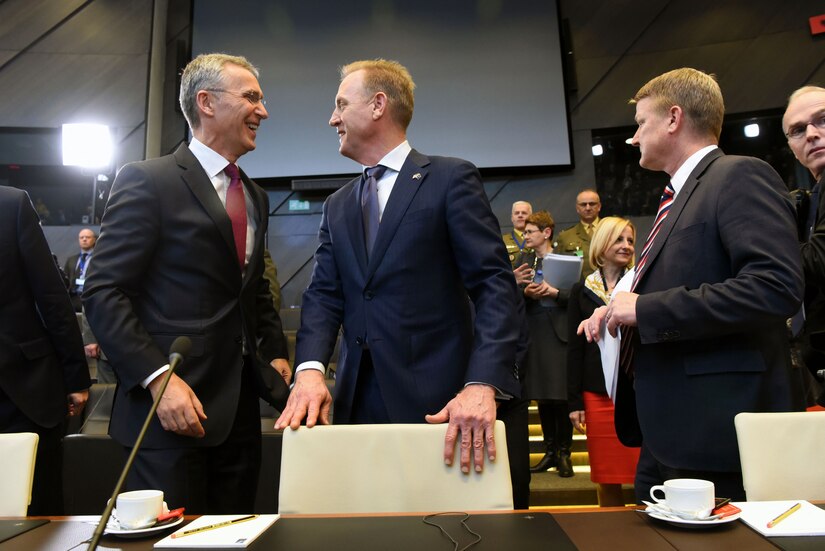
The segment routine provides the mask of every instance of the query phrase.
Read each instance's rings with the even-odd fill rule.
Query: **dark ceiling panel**
[[[0,3],[0,49],[6,49],[18,51],[28,46],[84,3],[84,0],[6,0]]]

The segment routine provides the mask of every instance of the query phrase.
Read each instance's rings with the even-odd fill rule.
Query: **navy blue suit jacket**
[[[622,442],[638,444],[639,427],[646,446],[661,463],[675,468],[724,472],[741,470],[733,418],[738,412],[790,411],[793,407],[789,345],[785,323],[800,307],[803,288],[802,269],[793,211],[784,183],[769,165],[751,157],[725,156],[718,148],[703,157],[674,201],[648,257],[646,269],[637,286],[638,300],[636,306],[638,328],[634,359],[635,377],[632,387],[624,376],[620,377],[616,403],[616,430]]]
[[[424,422],[424,414],[437,412],[468,382],[485,382],[518,397],[519,384],[515,366],[521,320],[517,312],[515,283],[498,224],[492,212],[476,167],[460,159],[426,156],[412,150],[399,173],[383,214],[372,254],[367,258],[360,202],[361,178],[354,179],[325,202],[311,282],[303,297],[301,327],[297,336],[296,365],[312,359],[327,364],[341,326],[343,330],[341,353],[336,374],[335,423],[348,423],[363,347],[368,345],[384,402],[392,422]]]

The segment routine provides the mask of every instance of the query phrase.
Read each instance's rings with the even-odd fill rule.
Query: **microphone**
[[[121,490],[139,449],[146,434],[170,379],[174,371],[190,352],[192,344],[190,338],[181,336],[174,340],[169,350],[169,367],[161,383],[160,388],[134,444],[131,452],[122,471],[104,511],[90,541],[88,551],[95,551],[116,503],[116,499]]]

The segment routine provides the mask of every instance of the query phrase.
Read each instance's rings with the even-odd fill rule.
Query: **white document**
[[[790,536],[825,536],[825,511],[807,501],[801,500],[782,501],[770,501],[736,502],[732,504],[742,509],[741,520],[765,537]],[[772,528],[767,527],[768,523],[798,503],[802,504],[800,509],[788,516]]]
[[[543,279],[549,284],[558,289],[569,289],[580,280],[582,265],[582,258],[575,255],[564,255],[549,253],[543,257],[542,264]],[[555,299],[544,298],[540,300],[542,304],[555,305],[556,303]]]
[[[210,526],[240,518],[247,515],[205,515],[198,518],[178,530],[172,534],[154,544],[154,548],[244,548],[248,546],[280,517],[276,514],[261,514],[254,519],[210,529],[184,536],[179,535],[201,527]]]
[[[600,350],[603,370],[605,381],[605,387],[609,396],[615,405],[617,383],[620,354],[621,329],[617,337],[611,336],[606,329],[606,323],[603,321],[600,328],[600,338],[598,342]],[[630,291],[635,271],[635,267],[627,272],[617,284],[611,295],[621,291]]]

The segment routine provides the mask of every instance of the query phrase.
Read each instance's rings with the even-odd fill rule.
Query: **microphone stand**
[[[122,471],[104,511],[91,539],[88,551],[94,551],[97,547],[116,503],[116,499],[120,492],[146,434],[171,377],[175,369],[183,360],[191,344],[190,340],[185,337],[179,337],[172,343],[170,357],[170,365],[163,379],[158,393],[151,407],[130,454]],[[178,352],[179,349],[187,349],[184,353]]]

